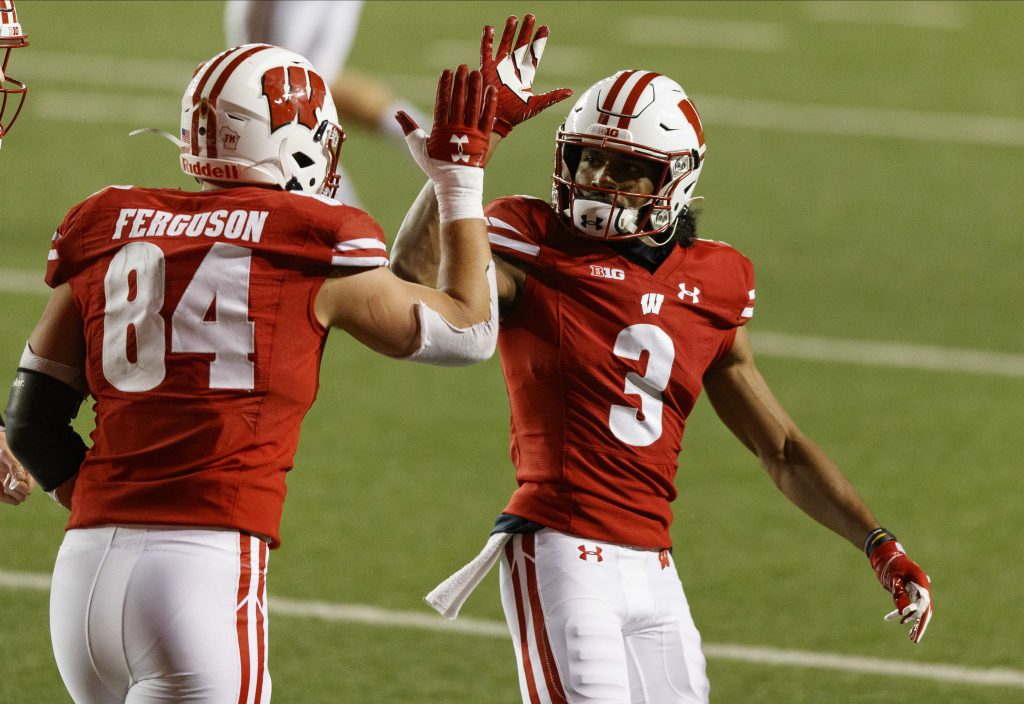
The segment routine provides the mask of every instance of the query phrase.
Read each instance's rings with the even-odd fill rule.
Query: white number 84
[[[182,296],[172,316],[170,352],[214,353],[209,372],[209,389],[252,389],[254,385],[254,365],[249,356],[254,350],[254,324],[248,317],[249,278],[252,251],[232,244],[215,243],[204,258]],[[158,386],[165,377],[166,339],[164,318],[160,315],[165,293],[165,261],[163,252],[156,244],[138,242],[125,245],[112,259],[104,277],[105,305],[102,359],[103,374],[115,388],[125,392],[145,392]],[[134,331],[136,353],[133,361],[128,355],[129,330]],[[208,321],[206,315],[213,304],[214,316]]]

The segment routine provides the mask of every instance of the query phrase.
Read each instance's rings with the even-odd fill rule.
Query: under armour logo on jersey
[[[642,311],[644,315],[651,314],[660,314],[660,309],[664,301],[664,294],[656,293],[647,293],[642,296],[641,303]]]
[[[585,213],[580,215],[580,223],[583,228],[587,228],[592,226],[595,230],[599,230],[603,228],[604,217],[600,216],[596,216],[592,221]]]
[[[699,295],[702,291],[695,285],[692,291],[688,290],[685,283],[680,283],[679,285],[680,291],[678,295],[679,298],[685,301],[688,296],[692,298],[692,304],[699,304]]]
[[[464,152],[464,145],[469,144],[469,139],[468,135],[453,135],[450,139],[451,143],[456,145],[457,151],[452,153],[452,162],[463,162],[468,163],[470,160],[470,156]]]
[[[600,546],[596,546],[594,550],[587,550],[584,544],[577,547],[581,553],[579,557],[582,560],[587,561],[589,556],[595,556],[597,562],[603,562],[602,549]]]

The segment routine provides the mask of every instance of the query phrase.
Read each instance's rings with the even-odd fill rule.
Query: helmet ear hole
[[[300,168],[306,168],[314,164],[314,161],[307,155],[303,152],[296,152],[292,154],[292,158],[293,158]]]

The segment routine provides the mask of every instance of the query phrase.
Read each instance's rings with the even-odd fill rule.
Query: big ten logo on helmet
[[[320,123],[315,112],[323,108],[326,95],[326,88],[323,78],[317,73],[298,66],[277,66],[266,71],[262,78],[262,95],[267,98],[270,112],[271,133],[283,126],[297,122],[312,130]]]
[[[624,270],[596,265],[590,265],[590,272],[591,276],[616,280],[625,280],[625,275]]]

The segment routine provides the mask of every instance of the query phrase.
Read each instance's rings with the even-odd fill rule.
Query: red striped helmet
[[[7,74],[12,49],[28,46],[27,36],[20,25],[13,0],[0,0],[0,72],[0,141],[7,135],[21,110],[28,90],[27,85]]]
[[[557,132],[552,202],[559,215],[572,224],[576,233],[596,239],[617,239],[654,236],[668,231],[686,210],[702,167],[706,150],[702,126],[696,110],[680,85],[666,76],[644,70],[623,70],[594,84],[578,100]],[[640,194],[588,184],[584,187],[575,180],[583,148],[595,148],[619,152],[651,162],[654,167],[651,171],[658,174],[652,194]],[[621,204],[621,196],[644,199],[640,207],[627,207]]]
[[[282,189],[334,196],[338,185],[336,170],[338,156],[344,137],[330,90],[323,78],[305,58],[285,49],[265,44],[248,44],[224,51],[198,67],[182,98],[180,166],[185,173],[205,181],[275,185]]]

